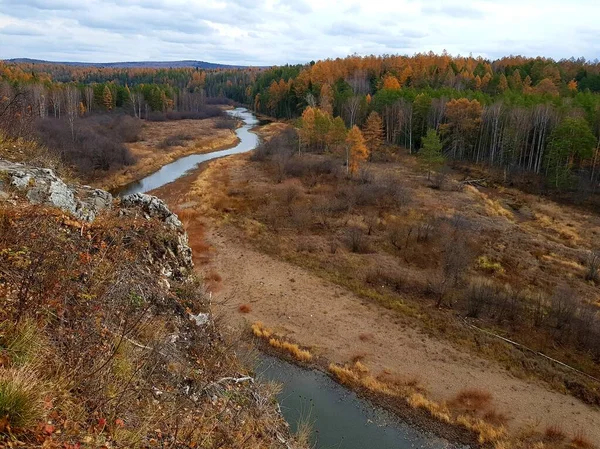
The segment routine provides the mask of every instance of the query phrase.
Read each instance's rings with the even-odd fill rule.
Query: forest
[[[377,151],[390,145],[400,145],[413,153],[421,152],[426,134],[441,143],[440,156],[451,162],[473,163],[501,171],[505,182],[524,182],[539,190],[574,191],[588,195],[597,191],[600,178],[599,162],[600,144],[600,63],[577,59],[555,61],[551,59],[511,56],[492,61],[480,58],[428,53],[411,56],[358,56],[264,69],[256,68],[203,70],[191,68],[155,69],[133,68],[128,69],[77,67],[44,63],[0,63],[0,117],[6,132],[20,134],[26,117],[66,117],[69,122],[93,113],[119,111],[140,118],[184,112],[200,113],[206,104],[226,98],[248,106],[258,112],[280,119],[296,120],[309,108],[317,112],[317,124],[309,124],[304,146],[310,150],[331,150],[346,140],[339,135],[356,126],[363,134],[370,116],[370,134],[381,128],[382,146],[377,138],[369,150],[373,159]],[[22,120],[5,120],[9,115]]]

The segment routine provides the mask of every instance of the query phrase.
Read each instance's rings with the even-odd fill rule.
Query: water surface
[[[135,193],[144,193],[155,189],[174,181],[202,163],[211,160],[234,154],[246,152],[255,149],[259,142],[258,136],[249,130],[259,123],[255,116],[245,108],[235,108],[237,109],[225,111],[229,114],[243,121],[243,126],[239,128],[235,131],[240,141],[236,146],[225,150],[202,154],[193,154],[179,159],[162,167],[157,171],[150,175],[138,181],[134,182],[115,192],[119,196],[123,196]]]
[[[370,403],[336,382],[322,372],[304,369],[279,359],[262,354],[258,358],[256,373],[258,379],[279,382],[283,387],[278,399],[282,412],[292,431],[296,431],[299,423],[308,420],[313,430],[311,442],[316,449],[409,449],[415,448],[432,449],[452,448],[457,449],[464,446],[454,445],[429,433],[405,423],[389,412]]]

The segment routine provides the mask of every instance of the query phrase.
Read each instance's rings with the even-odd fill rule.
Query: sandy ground
[[[114,172],[95,183],[97,187],[109,190],[125,185],[149,175],[156,171],[162,166],[182,157],[192,154],[200,154],[228,148],[236,144],[239,140],[233,130],[215,128],[216,118],[198,120],[183,120],[159,122],[144,122],[140,141],[127,145],[137,159],[136,163],[132,166],[126,167]],[[182,146],[174,146],[162,149],[159,144],[167,138],[184,134],[187,138]]]
[[[600,412],[572,397],[548,390],[544,385],[516,378],[494,363],[465,352],[458,351],[448,343],[426,335],[403,324],[394,313],[368,302],[346,290],[298,267],[259,252],[251,248],[234,228],[210,218],[202,197],[209,189],[208,174],[211,170],[224,171],[227,166],[225,160],[212,161],[206,170],[192,174],[154,192],[166,200],[173,209],[180,213],[188,231],[198,270],[205,275],[214,294],[215,310],[233,327],[244,327],[255,321],[260,321],[305,346],[311,347],[313,352],[335,362],[346,362],[357,356],[362,356],[365,364],[376,374],[386,369],[403,378],[418,380],[436,401],[450,400],[463,389],[476,388],[489,391],[493,396],[496,409],[510,418],[509,425],[513,433],[532,425],[543,432],[548,426],[557,425],[571,435],[581,432],[594,442],[600,445]],[[249,304],[252,310],[247,314],[238,313],[240,304]]]

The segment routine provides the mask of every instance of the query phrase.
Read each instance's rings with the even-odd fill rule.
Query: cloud
[[[42,31],[34,29],[28,26],[17,25],[15,24],[11,24],[0,28],[0,33],[9,36],[43,36],[44,34]]]
[[[572,15],[572,6],[559,0],[406,0],[364,2],[356,0],[186,0],[0,0],[0,58],[27,57],[40,59],[98,61],[198,59],[224,63],[258,65],[301,63],[316,59],[341,57],[354,53],[362,54],[407,53],[448,50],[452,54],[470,54],[495,57],[508,53],[561,58],[573,55],[593,59],[599,54],[600,4],[595,0],[578,0],[585,15]]]
[[[484,17],[484,13],[476,7],[472,7],[455,4],[445,4],[438,7],[434,7],[428,6],[422,8],[423,13],[427,14],[440,15],[460,19],[480,19]]]

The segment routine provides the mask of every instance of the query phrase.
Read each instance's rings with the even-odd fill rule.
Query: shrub
[[[217,106],[205,104],[201,106],[195,111],[171,111],[164,113],[165,112],[156,111],[150,112],[146,118],[147,120],[152,121],[183,120],[190,120],[188,119],[198,120],[216,117],[225,117],[225,112]]]
[[[596,282],[600,282],[600,250],[596,249],[590,251],[586,260],[586,272],[585,279]]]
[[[492,396],[489,392],[476,389],[466,389],[459,392],[459,393],[452,402],[453,405],[463,410],[472,412],[486,409],[490,404]]]
[[[502,266],[501,263],[493,261],[489,259],[485,256],[480,256],[477,260],[477,264],[478,268],[484,271],[494,274],[503,274],[505,270]]]
[[[186,141],[192,140],[195,138],[191,135],[187,134],[176,134],[178,135],[169,136],[164,139],[158,144],[158,148],[165,149],[171,147],[180,146],[184,146]]]
[[[228,129],[232,130],[236,129],[237,125],[237,121],[233,118],[231,116],[227,115],[228,116],[223,116],[216,119],[215,122],[215,128],[220,129]]]
[[[59,156],[64,163],[74,166],[80,174],[86,175],[96,170],[105,171],[131,165],[135,162],[135,158],[124,143],[133,141],[138,134],[141,126],[139,120],[123,115],[115,116],[93,116],[81,119],[75,121],[74,132],[72,135],[68,120],[48,118],[36,121],[36,135],[51,152]]]
[[[545,431],[545,437],[547,440],[552,442],[557,441],[562,441],[566,438],[565,434],[561,428],[557,425],[554,425],[547,427]]]
[[[353,226],[346,229],[346,237],[349,248],[353,253],[363,253],[368,251],[368,246],[366,242],[366,237],[362,229],[356,226]]]
[[[246,314],[250,312],[252,309],[250,305],[248,304],[241,304],[238,308],[239,312],[242,313]]]

